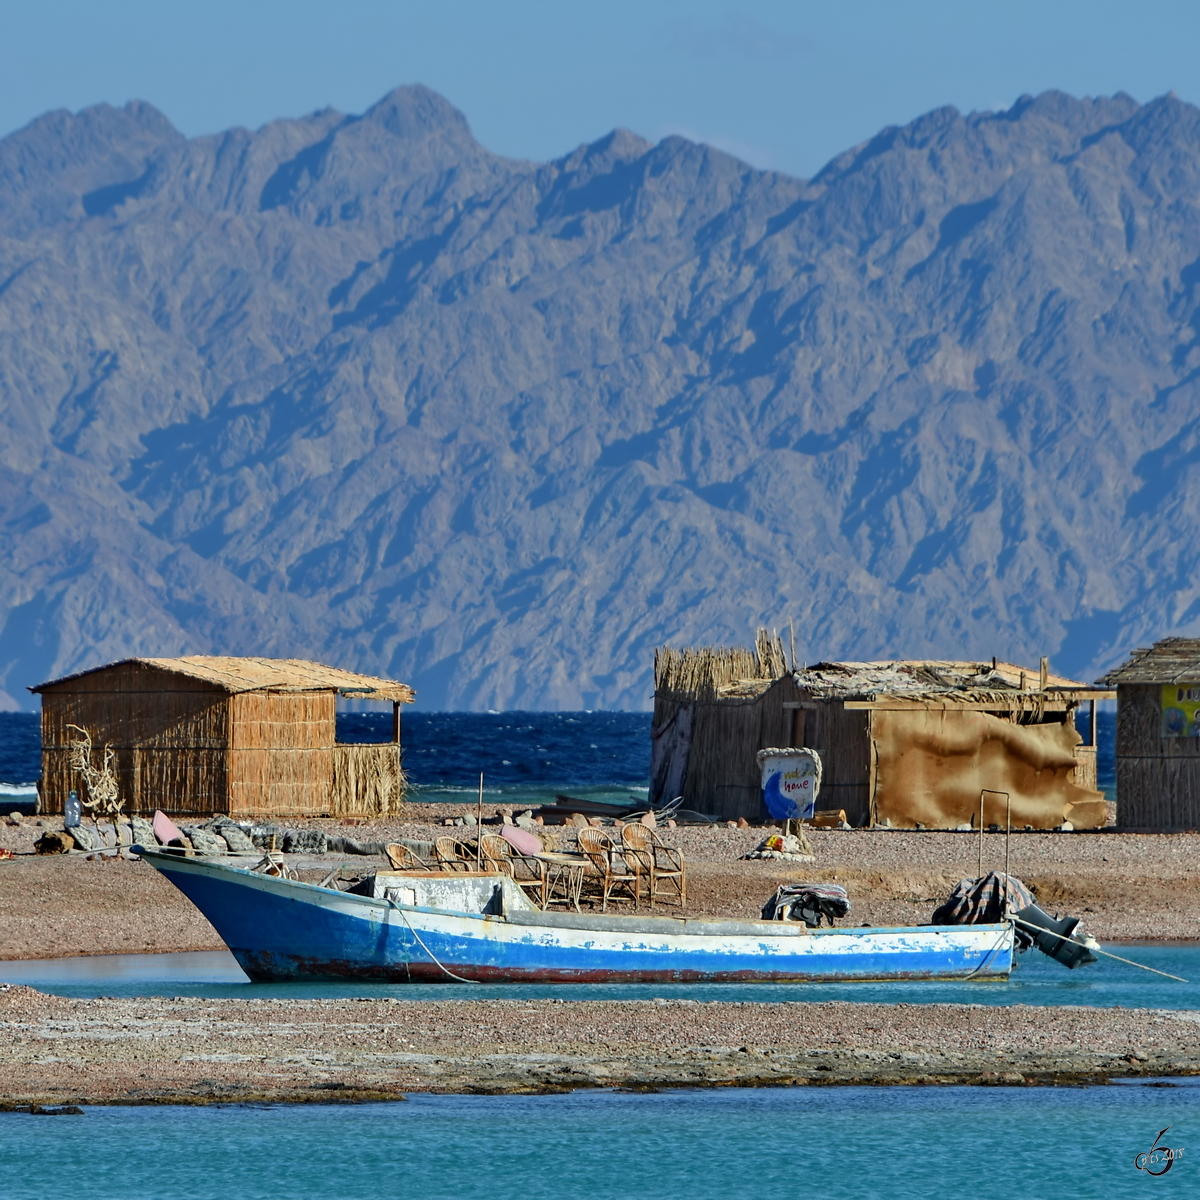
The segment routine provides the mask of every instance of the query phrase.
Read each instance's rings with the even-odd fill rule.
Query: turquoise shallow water
[[[208,1108],[93,1108],[79,1118],[0,1114],[0,1193],[8,1200],[35,1200],[80,1194],[91,1200],[277,1200],[347,1200],[370,1196],[432,1200],[607,1200],[611,1197],[774,1198],[925,1198],[947,1193],[1038,1200],[1200,1195],[1200,1087],[1111,1086],[1080,1089],[1006,1088],[812,1088],[632,1094],[597,1092],[545,1097],[448,1097],[415,1095],[406,1103],[347,1106],[228,1106]],[[1165,1176],[1149,1178],[1135,1168],[1135,1158],[1169,1124],[1163,1144],[1185,1151]]]
[[[1108,960],[1071,972],[1034,950],[1018,958],[1018,969],[1008,982],[749,985],[744,984],[548,985],[435,985],[339,983],[249,984],[228,952],[115,956],[23,962],[0,962],[0,982],[26,983],[59,994],[79,997],[114,996],[292,997],[391,996],[412,999],[502,998],[609,999],[685,998],[698,1000],[930,1002],[1183,1008],[1200,1008],[1200,942],[1107,943],[1109,950],[1190,980],[1182,984]]]

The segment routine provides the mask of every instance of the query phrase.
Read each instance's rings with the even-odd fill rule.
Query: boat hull
[[[178,887],[212,923],[251,980],[334,979],[416,982],[813,982],[919,979],[1006,978],[1011,970],[1013,941],[1011,925],[806,930],[781,923],[512,911],[503,916],[442,911],[345,893],[193,859],[150,853],[143,856]]]

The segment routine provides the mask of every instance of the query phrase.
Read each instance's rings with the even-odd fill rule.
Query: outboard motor
[[[1081,921],[1075,917],[1053,918],[1037,905],[1032,892],[1018,879],[993,871],[978,879],[964,878],[958,883],[948,899],[933,912],[933,925],[996,924],[1009,920],[1014,920],[1014,942],[1020,953],[1034,946],[1069,969],[1097,962],[1097,956],[1091,952],[1097,945],[1090,937],[1076,933]]]
[[[1096,962],[1098,957],[1091,952],[1088,944],[1093,939],[1083,936],[1076,940],[1075,933],[1081,919],[1073,917],[1055,919],[1034,903],[1014,913],[1017,919],[1043,932],[1029,930],[1038,949],[1070,969]]]

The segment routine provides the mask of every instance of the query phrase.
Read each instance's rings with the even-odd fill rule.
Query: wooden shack
[[[824,767],[818,808],[844,810],[853,826],[949,828],[978,825],[981,790],[986,790],[984,824],[1004,824],[1009,803],[1013,828],[1091,828],[1106,824],[1105,797],[1096,789],[1095,702],[1114,693],[1050,674],[1047,662],[1032,670],[1001,662],[928,661],[830,662],[795,669],[787,664],[781,643],[760,631],[755,649],[658,650],[655,662],[656,686],[652,733],[651,804],[660,804],[682,795],[685,808],[722,818],[766,819],[756,755],[759,748],[807,746],[819,752]],[[1074,727],[1077,707],[1092,701],[1086,743]]]
[[[178,658],[132,658],[48,682],[30,689],[42,697],[42,751],[41,812],[62,813],[70,790],[83,790],[70,761],[72,744],[87,730],[97,760],[107,746],[115,751],[115,769],[126,812],[148,814],[159,808],[173,816],[291,817],[314,816],[368,817],[397,812],[406,786],[400,758],[400,706],[415,698],[409,686],[301,660],[204,656]],[[337,697],[392,701],[394,738],[390,744],[346,745],[336,743]]]
[[[1117,706],[1116,739],[1116,766],[1118,822],[1122,827],[1162,830],[1200,829],[1200,639],[1169,638],[1133,651],[1127,663],[1107,674],[1101,682],[1116,688]]]

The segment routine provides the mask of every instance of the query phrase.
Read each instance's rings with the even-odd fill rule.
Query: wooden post
[[[1090,713],[1089,717],[1090,733],[1090,743],[1093,748],[1097,747],[1097,702],[1093,699],[1090,703]]]
[[[1044,692],[1048,686],[1049,664],[1048,657],[1042,656],[1040,660],[1040,690]]]
[[[397,701],[393,701],[393,743],[399,745],[401,741],[401,702]]]

